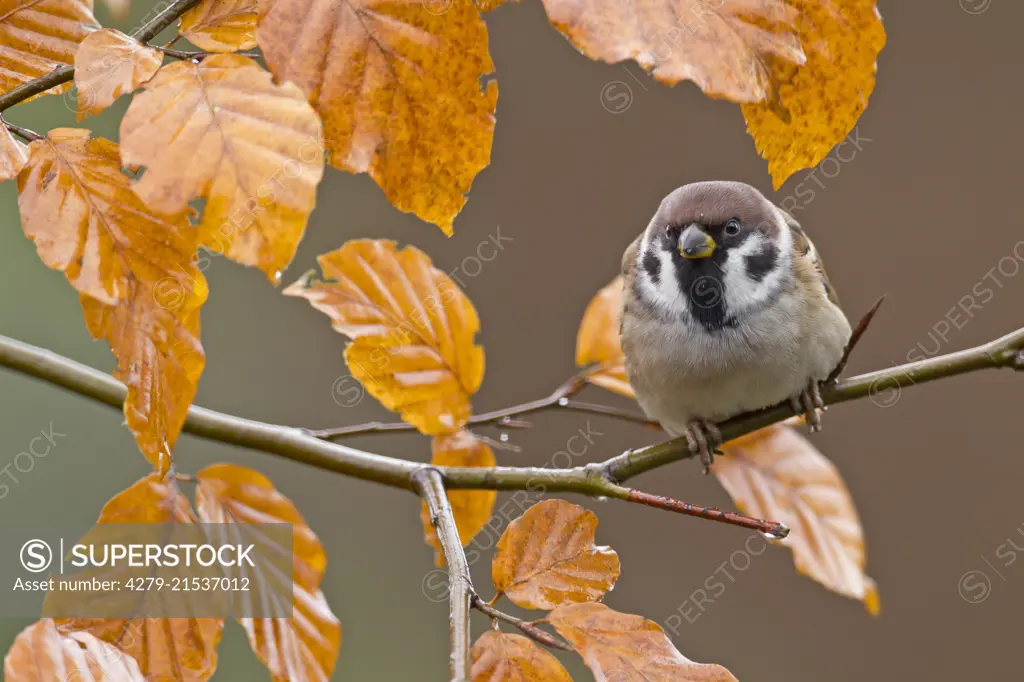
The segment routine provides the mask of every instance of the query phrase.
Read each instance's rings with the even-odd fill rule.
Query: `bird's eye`
[[[740,222],[735,218],[729,220],[724,227],[724,234],[727,236],[734,237],[740,234],[741,228]]]

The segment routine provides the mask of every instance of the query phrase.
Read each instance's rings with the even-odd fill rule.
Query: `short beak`
[[[695,259],[706,258],[712,255],[716,247],[714,240],[696,224],[690,224],[682,233],[679,240],[679,249],[680,253],[684,258],[691,259]]]

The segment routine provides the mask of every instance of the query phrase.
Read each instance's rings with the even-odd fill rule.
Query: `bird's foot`
[[[693,420],[689,424],[684,434],[687,439],[691,453],[700,457],[705,475],[709,474],[714,454],[721,454],[718,448],[722,443],[722,436],[715,423],[705,420]]]
[[[820,394],[820,383],[812,379],[803,391],[790,399],[790,404],[795,414],[804,416],[811,432],[821,431],[822,425],[819,410],[823,412],[827,409]]]

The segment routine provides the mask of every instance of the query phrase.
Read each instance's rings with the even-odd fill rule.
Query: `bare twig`
[[[413,489],[412,476],[429,465],[374,454],[312,437],[305,430],[253,421],[191,405],[183,430],[198,436],[275,455],[334,472],[399,488]],[[534,490],[540,482],[548,492],[570,492],[628,500],[629,489],[616,484],[670,463],[693,456],[685,438],[678,438],[658,444],[629,451],[600,463],[565,469],[530,467],[437,467],[448,489]],[[821,389],[824,404],[837,404],[981,369],[1004,368],[1024,370],[1024,328],[980,346],[850,378]],[[121,410],[127,388],[112,376],[42,349],[0,335],[0,365],[33,376]],[[725,442],[794,416],[788,402],[769,408],[739,415],[718,425]]]
[[[469,682],[470,660],[470,633],[469,610],[474,595],[468,565],[440,472],[427,466],[411,476],[413,485],[426,504],[430,514],[431,521],[441,546],[449,572],[449,622],[451,647],[450,670],[452,682]]]
[[[595,414],[612,417],[620,420],[639,424],[651,428],[661,430],[661,426],[658,422],[650,420],[644,415],[639,413],[602,405],[566,399],[558,405],[567,409],[579,412]]]
[[[573,647],[564,641],[545,631],[535,624],[515,617],[498,610],[474,594],[471,600],[472,607],[488,615],[493,619],[500,620],[514,626],[531,638],[547,646],[567,651],[576,651]]]
[[[839,362],[823,383],[828,384],[835,382],[844,370],[851,354],[853,350],[867,329],[878,310],[885,299],[884,293],[876,302],[870,310],[862,317],[857,326],[853,331],[851,337],[846,346]]]
[[[185,51],[169,48],[171,47],[150,46],[173,58],[183,60],[200,60],[219,54],[214,52],[200,51]],[[259,53],[244,52],[238,52],[237,55],[254,59],[261,57]]]
[[[24,140],[29,143],[34,141],[43,139],[43,137],[34,131],[18,126],[8,121],[0,113],[0,123],[10,131]]]
[[[74,66],[66,65],[52,71],[40,77],[25,83],[5,93],[0,96],[0,112],[5,110],[30,98],[65,83],[72,81],[74,76]],[[199,0],[176,0],[131,36],[140,42],[145,43],[151,40],[193,6],[198,4]]]
[[[657,508],[716,521],[722,522],[758,531],[774,539],[782,539],[789,535],[789,529],[784,524],[757,519],[740,514],[721,510],[716,508],[699,506],[665,497],[646,493],[636,490],[630,490],[627,500]]]

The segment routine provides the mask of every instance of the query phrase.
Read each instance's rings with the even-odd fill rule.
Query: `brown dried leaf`
[[[388,0],[261,0],[257,38],[270,69],[280,81],[293,81],[304,91],[323,118],[330,165],[353,173],[369,172],[392,204],[440,227],[447,235],[452,233],[452,221],[464,204],[473,179],[489,162],[494,130],[497,86],[492,80],[482,90],[480,78],[495,71],[488,50],[487,28],[471,0],[439,0],[394,2]]]
[[[521,607],[539,609],[551,609],[563,604],[596,601],[612,588],[620,573],[619,557],[611,548],[593,544],[598,520],[595,514],[579,506],[557,499],[543,501],[529,508],[522,516],[511,523],[500,538],[492,565],[492,577],[495,588]]]
[[[777,542],[791,548],[798,571],[838,593],[862,601],[871,614],[878,614],[879,602],[876,584],[864,574],[866,560],[864,535],[852,498],[835,466],[798,433],[786,426],[776,424],[725,444],[722,449],[726,454],[715,459],[712,469],[739,509],[748,514],[781,522],[792,529],[787,538]]]
[[[93,31],[100,27],[94,16],[92,0],[0,0],[0,95],[61,67],[72,64],[79,44]],[[61,94],[71,88],[68,82],[52,89],[43,94]]]
[[[776,190],[796,171],[816,165],[853,130],[874,88],[878,56],[887,39],[875,0],[792,0],[804,14],[800,27],[800,37],[807,56],[806,64],[799,67],[781,62],[773,65],[774,79],[783,84],[779,89],[780,103],[789,113],[791,121],[784,121],[775,113],[779,107],[764,103],[744,104],[743,109],[748,129],[759,151],[768,161]]]
[[[487,631],[473,645],[471,653],[472,659],[471,682],[572,682],[571,677],[555,657],[524,636],[493,631]]]
[[[80,618],[54,620],[58,628],[64,634],[87,632],[135,659],[148,682],[201,682],[210,678],[216,670],[218,645],[224,623],[223,619],[205,618],[161,618],[115,619]],[[97,523],[194,523],[195,519],[188,501],[179,491],[174,481],[164,482],[155,473],[144,478],[110,500],[103,508]],[[171,597],[160,594],[159,599],[181,599],[180,593]],[[144,594],[139,598],[155,598]]]
[[[255,61],[238,55],[214,55],[197,64],[190,60],[175,62],[160,69],[141,94],[135,96],[121,124],[122,158],[127,166],[147,166],[147,171],[133,188],[146,204],[160,211],[182,211],[195,197],[207,197],[200,231],[203,244],[243,264],[259,267],[275,285],[280,279],[280,272],[291,262],[315,202],[316,187],[323,175],[323,154],[320,120],[293,83],[278,85]]]
[[[472,303],[444,272],[434,268],[428,256],[411,245],[399,252],[390,240],[353,240],[337,250],[317,257],[326,281],[316,281],[308,275],[285,290],[285,295],[303,297],[331,318],[334,329],[354,340],[345,349],[345,359],[353,376],[388,409],[401,412],[402,418],[427,435],[451,434],[464,426],[471,414],[470,397],[478,390],[484,375],[484,350],[472,342],[480,324]]]
[[[24,629],[17,637],[4,659],[4,679],[9,682],[146,682],[138,665],[130,656],[126,656],[112,646],[85,632],[64,635],[59,632],[51,619],[42,619]]]
[[[633,59],[662,83],[673,85],[683,80],[692,80],[709,96],[726,98],[738,103],[768,100],[779,86],[769,65],[779,62],[802,64],[804,59],[796,28],[801,20],[800,12],[786,0],[654,0],[638,3],[615,0],[543,0],[551,23],[588,57],[612,63]]]
[[[202,50],[213,52],[231,52],[253,48],[257,45],[255,37],[257,14],[257,0],[201,0],[197,5],[181,16],[180,34]]]
[[[341,639],[341,625],[330,609],[319,587],[326,565],[326,556],[320,542],[291,501],[275,489],[270,480],[252,469],[228,464],[217,464],[204,469],[198,474],[197,511],[201,521],[213,523],[287,523],[293,525],[293,617],[288,619],[276,618],[238,618],[246,632],[253,650],[268,669],[276,682],[326,682],[331,677],[337,661]],[[253,580],[266,582],[274,579],[257,566],[252,570]],[[274,596],[275,590],[261,590],[262,594]]]
[[[497,463],[491,447],[464,430],[450,435],[435,436],[432,443],[432,464],[438,466],[479,467],[493,467]],[[466,546],[491,518],[497,495],[495,490],[453,490],[447,493],[462,544]],[[421,520],[424,526],[425,542],[435,548],[435,564],[440,567],[445,565],[443,553],[427,506],[424,502],[421,507]]]
[[[134,39],[114,29],[105,28],[91,34],[81,44],[75,56],[75,68],[74,81],[78,94],[77,120],[81,121],[89,114],[96,114],[111,106],[119,97],[132,91],[153,77],[162,64],[163,56],[158,50],[143,45]]]
[[[588,382],[629,398],[635,397],[625,372],[624,357],[620,339],[620,326],[623,292],[623,278],[618,276],[596,294],[587,306],[577,335],[576,364],[581,367],[594,363],[602,365],[587,376]]]
[[[19,141],[10,133],[6,127],[0,124],[0,182],[16,177],[28,160],[28,147]]]
[[[30,144],[30,160],[19,176],[19,204],[24,232],[35,242],[40,257],[48,267],[63,272],[80,295],[87,325],[94,338],[106,338],[119,362],[116,375],[129,389],[123,411],[143,453],[161,472],[166,470],[206,361],[199,339],[199,310],[208,294],[205,279],[195,264],[197,235],[185,209],[165,215],[146,207],[131,190],[129,178],[121,171],[117,145],[105,139],[90,139],[87,129],[54,129],[46,139]]]
[[[677,650],[659,625],[640,616],[616,612],[600,602],[560,606],[545,618],[569,642],[578,650],[598,682],[642,681],[649,682],[736,682],[736,678],[723,666],[696,663],[688,659]]]

